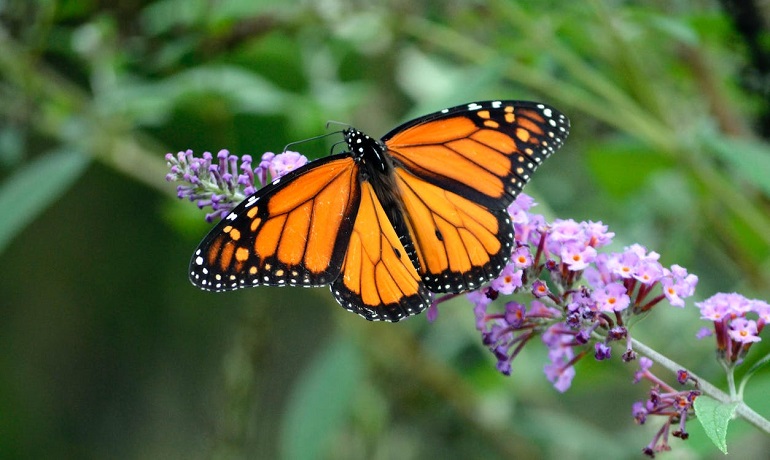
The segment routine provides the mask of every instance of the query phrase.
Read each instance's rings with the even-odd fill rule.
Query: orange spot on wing
[[[306,202],[288,214],[282,233],[277,254],[280,261],[288,265],[296,265],[300,263],[305,253],[312,208],[312,202]]]
[[[266,258],[275,254],[284,224],[286,220],[286,215],[276,217],[265,222],[255,240],[255,244],[254,248],[257,255],[263,260]]]
[[[219,263],[220,261],[220,267],[222,271],[227,271],[229,267],[233,257],[235,248],[235,244],[228,240],[223,246],[220,255]]]
[[[520,127],[519,129],[523,128],[531,133],[529,134],[534,134],[538,136],[542,136],[544,134],[540,126],[528,118],[520,117],[518,121]]]
[[[242,262],[246,261],[249,257],[250,253],[248,249],[244,247],[239,247],[235,252],[235,257],[238,262]]]
[[[262,221],[262,219],[258,218],[259,219],[254,219],[251,223],[250,228],[251,232],[256,232],[260,225]]]

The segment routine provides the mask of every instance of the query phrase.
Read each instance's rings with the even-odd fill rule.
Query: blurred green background
[[[532,342],[515,361],[510,379],[497,373],[475,330],[471,306],[461,298],[443,305],[438,321],[429,325],[423,315],[398,324],[371,324],[339,308],[327,290],[261,288],[225,294],[204,293],[190,286],[185,273],[191,252],[209,228],[195,205],[175,199],[175,184],[165,183],[164,153],[187,149],[257,155],[324,132],[328,119],[351,123],[373,135],[382,135],[401,121],[455,104],[484,99],[531,99],[550,103],[570,116],[574,128],[564,148],[540,169],[528,189],[549,217],[601,220],[618,234],[616,248],[636,242],[660,253],[663,265],[681,264],[700,277],[698,300],[724,290],[770,300],[770,146],[770,6],[757,0],[683,1],[371,1],[121,0],[113,2],[0,0],[0,458],[560,458],[638,458],[661,421],[638,427],[631,417],[631,403],[645,398],[647,387],[630,384],[635,365],[581,361],[573,387],[562,396],[544,378],[545,349]],[[685,310],[662,306],[632,331],[635,336],[721,386],[725,379],[713,360],[713,343],[693,339],[703,323],[690,302]],[[765,458],[770,440],[740,420],[730,427],[729,448],[739,458]],[[689,442],[673,441],[673,458],[722,457],[693,422]],[[767,372],[756,375],[746,391],[749,405],[770,416]],[[294,147],[312,159],[328,154],[330,143],[318,141]],[[749,357],[753,362],[769,350],[763,341]]]

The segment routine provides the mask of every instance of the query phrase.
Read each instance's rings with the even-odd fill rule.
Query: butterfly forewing
[[[569,122],[563,114],[544,104],[518,101],[486,101],[451,108],[406,123],[390,132],[382,139],[396,163],[422,179],[492,208],[502,209],[512,201],[542,161],[560,147],[568,134]]]
[[[196,286],[209,290],[228,290],[257,285],[288,285],[319,286],[328,284],[338,277],[360,198],[360,186],[358,180],[358,166],[349,155],[337,155],[308,164],[260,190],[239,205],[208,234],[194,254],[190,266],[190,279]]]

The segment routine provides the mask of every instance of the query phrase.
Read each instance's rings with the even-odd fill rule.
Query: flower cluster
[[[713,322],[713,330],[706,328],[701,329],[698,334],[699,339],[711,335],[716,335],[718,359],[729,366],[740,364],[752,345],[752,344],[761,340],[759,334],[770,319],[770,304],[760,300],[749,299],[737,293],[718,293],[702,302],[694,303],[700,310],[702,319]],[[746,315],[753,315],[758,319],[751,319]]]
[[[483,342],[496,357],[498,370],[507,375],[511,373],[511,362],[527,342],[539,335],[549,351],[549,361],[544,373],[560,392],[568,389],[575,374],[574,363],[590,352],[588,345],[593,338],[593,355],[598,360],[611,358],[610,342],[625,340],[626,350],[622,357],[627,362],[635,357],[627,327],[630,318],[648,312],[665,298],[674,306],[684,306],[683,299],[693,294],[698,278],[679,266],[663,267],[658,260],[660,255],[635,244],[620,252],[600,252],[615,236],[600,222],[577,222],[573,220],[557,220],[550,224],[540,215],[529,212],[534,203],[531,197],[521,193],[509,208],[515,230],[516,246],[509,263],[499,277],[480,290],[466,295],[472,303]],[[534,298],[527,306],[514,300],[505,303],[503,312],[489,311],[492,300],[519,291],[529,291]]]
[[[186,198],[196,203],[200,209],[211,207],[213,211],[205,215],[208,222],[223,218],[240,202],[259,188],[297,168],[307,163],[307,158],[296,152],[288,151],[277,155],[271,152],[264,153],[258,166],[252,168],[252,157],[244,154],[240,159],[226,150],[220,150],[216,156],[216,162],[211,152],[204,152],[202,157],[195,157],[191,149],[174,155],[169,152],[165,157],[171,172],[166,176],[166,180],[187,183],[177,187],[177,194],[180,199]]]
[[[645,424],[649,416],[664,416],[665,421],[652,440],[643,450],[644,454],[654,458],[655,453],[670,450],[669,435],[685,440],[690,436],[685,428],[686,420],[693,415],[693,405],[695,400],[701,393],[697,388],[697,382],[685,370],[677,371],[677,380],[680,385],[691,383],[695,384],[696,389],[678,391],[653,374],[650,370],[653,364],[651,359],[642,356],[639,361],[639,370],[635,373],[634,384],[644,380],[651,382],[652,386],[647,400],[634,403],[632,410],[634,418],[638,424]],[[671,429],[672,424],[678,424],[672,433]]]

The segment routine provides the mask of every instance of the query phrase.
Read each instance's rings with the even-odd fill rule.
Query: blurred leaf
[[[750,139],[740,139],[721,136],[714,133],[706,133],[701,137],[706,146],[722,160],[733,167],[743,177],[763,192],[766,196],[770,196],[770,183],[767,179],[770,175],[770,146],[766,143]]]
[[[10,243],[11,239],[19,233],[52,203],[61,197],[64,192],[78,179],[89,163],[88,157],[77,151],[63,149],[43,155],[21,168],[6,181],[0,188],[0,213],[3,217],[0,221],[0,253]]]
[[[233,112],[238,113],[274,114],[283,112],[287,94],[272,83],[258,74],[237,67],[216,65],[198,67],[178,74],[158,82],[144,84],[126,81],[96,101],[102,111],[108,113],[119,113],[125,115],[139,123],[151,125],[158,124],[166,120],[173,108],[183,99],[199,100],[202,93],[216,95],[227,103]]]
[[[701,395],[696,398],[694,404],[694,408],[698,419],[709,437],[720,450],[725,454],[727,454],[726,438],[728,425],[734,414],[738,403],[725,404],[705,395]]]
[[[10,125],[0,128],[0,167],[11,167],[15,166],[21,161],[24,156],[25,135],[24,131],[15,126]]]
[[[347,415],[351,412],[354,398],[350,397],[360,383],[362,366],[362,361],[357,349],[352,342],[338,338],[320,353],[302,375],[297,380],[297,385],[293,390],[288,401],[281,434],[281,446],[282,458],[289,460],[321,458],[324,451],[325,445],[344,422]]]
[[[205,18],[207,9],[205,0],[161,0],[150,4],[142,11],[141,15],[143,26],[149,34],[161,34],[169,31],[176,27],[183,26],[191,26]]]
[[[639,19],[644,22],[646,16],[646,20],[653,29],[661,32],[665,35],[692,46],[697,46],[699,39],[698,34],[691,25],[681,19],[659,14],[643,14]]]
[[[617,198],[624,198],[646,185],[647,180],[651,173],[668,168],[672,165],[670,161],[650,150],[649,146],[627,139],[605,142],[600,145],[590,147],[587,151],[588,165],[598,183],[606,189],[609,194]]]

